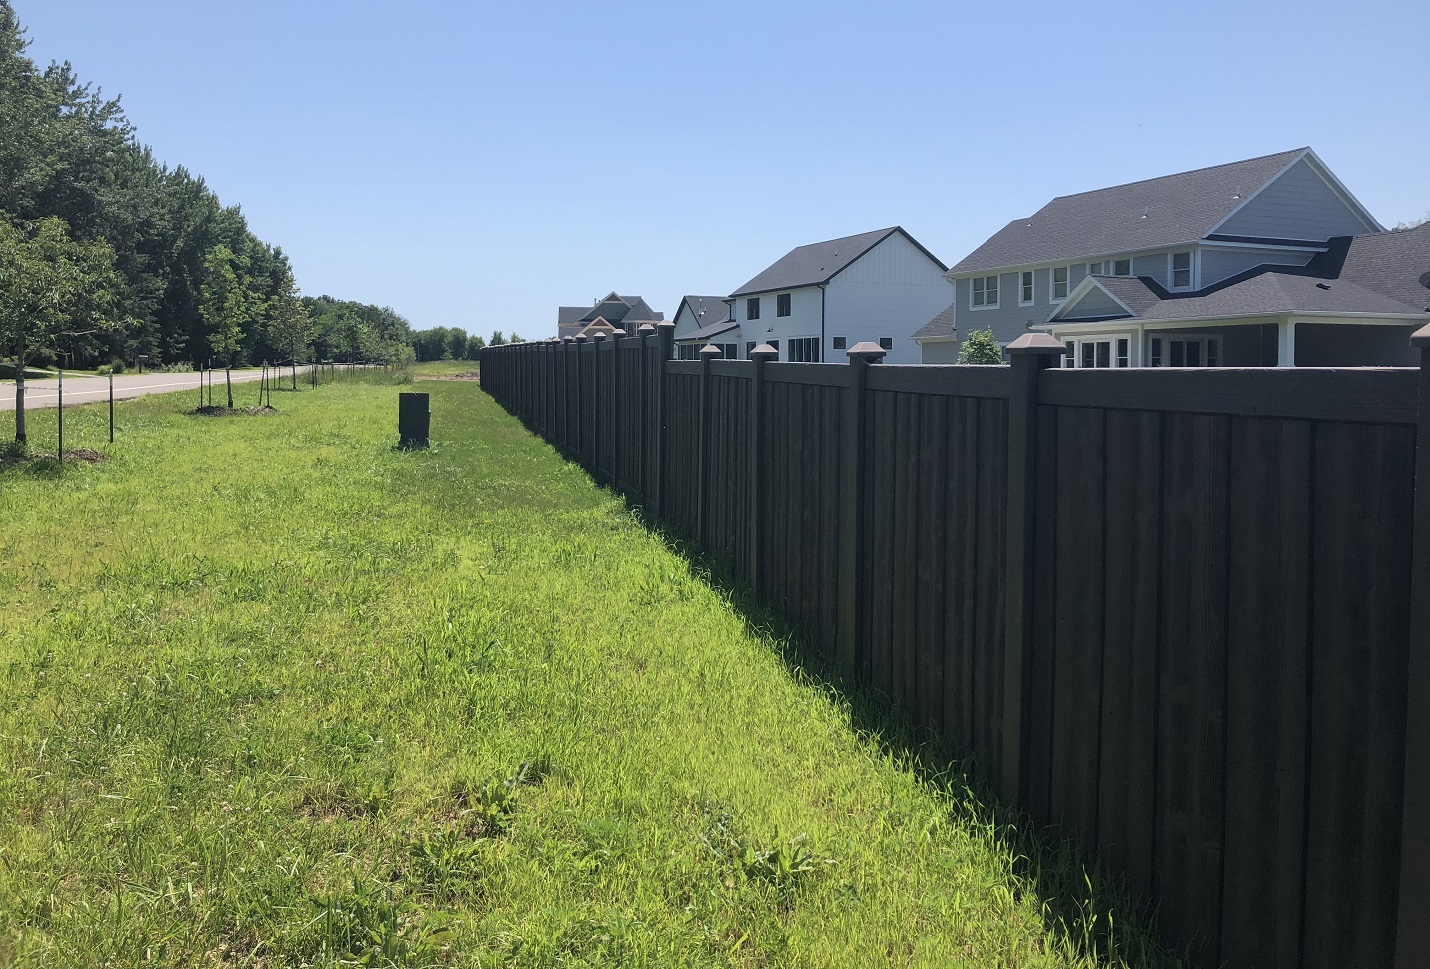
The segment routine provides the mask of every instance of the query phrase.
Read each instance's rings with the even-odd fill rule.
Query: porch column
[[[1287,320],[1278,324],[1278,357],[1277,368],[1295,367],[1295,322]]]

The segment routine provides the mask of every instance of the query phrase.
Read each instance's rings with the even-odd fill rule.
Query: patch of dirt
[[[34,453],[23,452],[13,449],[0,449],[0,469],[27,464],[44,462],[57,463],[56,454],[40,452]],[[78,462],[97,464],[108,460],[107,456],[93,449],[87,448],[79,448],[64,451],[65,462]]]
[[[185,411],[191,415],[219,417],[232,416],[266,416],[280,413],[276,408],[266,405],[259,407],[230,408],[219,405],[205,405]]]
[[[423,379],[470,381],[480,382],[480,375],[479,371],[466,371],[453,374],[436,375],[429,377],[424,377]]]

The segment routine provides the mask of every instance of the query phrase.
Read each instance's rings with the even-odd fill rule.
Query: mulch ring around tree
[[[184,413],[193,415],[217,417],[234,416],[266,416],[280,413],[276,408],[266,405],[259,407],[230,408],[218,405],[207,405],[190,409]]]
[[[12,447],[10,448],[0,448],[0,469],[27,464],[58,464],[56,455],[52,453],[30,453]],[[77,448],[64,451],[65,462],[79,462],[95,464],[108,460],[107,456],[91,448]]]

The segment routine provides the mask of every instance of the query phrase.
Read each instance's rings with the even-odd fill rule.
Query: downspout
[[[824,356],[826,344],[825,321],[825,297],[827,284],[820,283],[820,287],[821,294],[821,325],[820,346],[821,358],[820,362],[825,362]]]

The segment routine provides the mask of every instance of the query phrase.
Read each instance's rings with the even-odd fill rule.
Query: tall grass
[[[871,730],[861,702],[802,672],[791,650],[610,496],[524,431],[471,382],[432,382],[432,449],[396,451],[396,387],[349,379],[275,398],[276,417],[187,417],[184,393],[123,404],[120,436],[103,465],[0,472],[0,915],[0,965],[407,966],[1083,966],[1117,964],[1104,943],[1060,927],[1004,823],[957,778],[921,772],[905,746]],[[101,410],[67,412],[66,446],[100,446]],[[1118,951],[1139,963],[1169,960],[1133,933]],[[33,412],[35,439],[52,430],[53,413]]]

